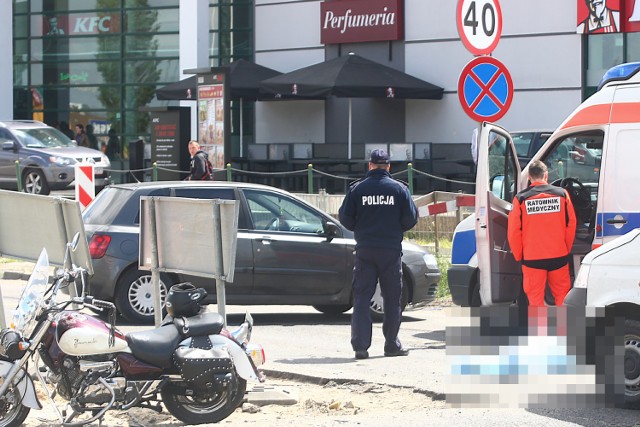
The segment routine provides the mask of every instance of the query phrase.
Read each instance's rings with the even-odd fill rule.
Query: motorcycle
[[[229,416],[243,401],[248,381],[263,382],[265,376],[256,368],[266,361],[262,346],[250,344],[253,320],[248,312],[242,325],[234,332],[227,331],[219,314],[206,312],[183,318],[167,317],[160,328],[124,334],[115,327],[115,306],[111,302],[99,300],[85,294],[84,278],[86,271],[73,265],[56,271],[50,285],[48,256],[44,248],[21,297],[9,327],[0,331],[0,427],[22,425],[31,409],[42,409],[31,377],[37,377],[62,426],[81,426],[99,420],[110,410],[126,410],[136,406],[162,412],[162,404],[177,419],[187,424],[217,423]],[[56,301],[60,288],[75,285],[78,281],[82,285],[79,297],[65,296],[61,302]],[[64,266],[68,264],[70,252],[76,250],[79,234],[66,246]],[[83,307],[108,313],[109,322],[82,311]]]

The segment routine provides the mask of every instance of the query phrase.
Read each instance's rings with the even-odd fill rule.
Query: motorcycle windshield
[[[19,332],[23,336],[28,336],[28,330],[33,322],[37,313],[38,308],[43,301],[47,286],[49,275],[49,264],[48,255],[45,248],[43,249],[30,276],[27,284],[22,293],[16,309],[13,313],[11,328]]]

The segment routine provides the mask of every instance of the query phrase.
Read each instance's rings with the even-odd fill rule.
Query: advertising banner
[[[584,34],[602,34],[620,32],[636,32],[640,31],[640,0],[577,0],[577,33]]]
[[[151,157],[158,167],[158,180],[176,180],[180,179],[179,173],[181,166],[181,147],[186,151],[186,140],[181,146],[180,141],[179,123],[180,117],[179,111],[167,111],[163,112],[151,112]]]
[[[198,96],[198,141],[202,150],[206,152],[212,164],[214,169],[221,169],[225,167],[226,158],[225,151],[228,129],[227,122],[228,118],[227,103],[226,73],[222,71],[209,74],[198,75],[198,84],[197,88]]]

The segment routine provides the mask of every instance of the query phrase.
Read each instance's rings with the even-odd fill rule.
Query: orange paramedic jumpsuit
[[[569,196],[563,188],[550,185],[543,181],[536,181],[515,196],[512,210],[509,215],[508,226],[508,241],[516,261],[522,261],[523,287],[531,306],[544,306],[544,295],[546,282],[548,281],[557,306],[562,305],[571,286],[568,261],[568,257],[574,240],[576,228],[576,219],[574,209]]]

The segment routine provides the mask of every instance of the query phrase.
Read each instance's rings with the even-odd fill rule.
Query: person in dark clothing
[[[89,143],[88,140],[87,135],[82,124],[76,124],[75,128],[76,132],[75,136],[75,140],[78,146],[81,146],[88,147]]]
[[[188,180],[211,180],[211,171],[207,153],[201,150],[198,142],[193,140],[188,143],[189,152],[191,156],[190,173]]]
[[[406,356],[409,352],[401,346],[398,336],[401,320],[402,276],[401,262],[403,233],[416,225],[418,218],[418,210],[411,197],[407,185],[392,178],[389,172],[390,166],[390,156],[383,150],[376,149],[371,152],[369,164],[369,171],[364,179],[354,182],[348,189],[339,212],[339,219],[346,228],[353,231],[356,242],[353,281],[353,311],[351,325],[351,343],[356,359],[365,359],[369,357],[368,351],[372,338],[372,321],[370,311],[370,302],[379,281],[384,303],[383,332],[385,339],[384,356]]]
[[[86,136],[88,143],[89,148],[91,148],[97,150],[99,149],[98,145],[98,141],[96,136],[94,133],[94,127],[91,123],[86,126]]]
[[[108,139],[106,151],[106,154],[111,161],[116,160],[120,155],[120,141],[114,128],[110,128],[108,132]]]
[[[73,131],[69,128],[69,124],[65,121],[60,121],[59,126],[60,131],[72,140],[76,139],[75,138],[75,135]]]

